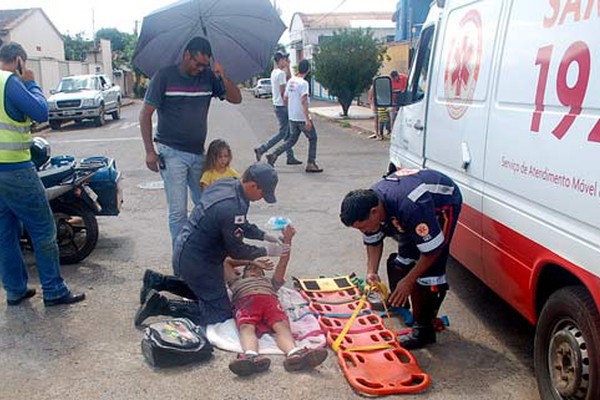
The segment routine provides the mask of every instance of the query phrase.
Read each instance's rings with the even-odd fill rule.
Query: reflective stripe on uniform
[[[404,265],[409,265],[417,261],[417,260],[410,258],[401,257],[400,255],[397,255],[395,259],[398,262]]]
[[[25,162],[31,160],[30,148],[31,140],[31,121],[28,116],[23,122],[13,120],[6,110],[6,84],[13,74],[8,71],[0,70],[0,163],[16,163]]]
[[[426,242],[419,244],[417,244],[417,248],[423,253],[426,253],[436,249],[438,247],[442,244],[444,243],[445,238],[443,232],[440,232],[436,237]]]
[[[25,150],[29,149],[31,145],[31,141],[27,141],[29,142],[25,142],[5,143],[0,143],[0,150]]]
[[[373,234],[367,235],[368,234],[363,234],[363,242],[366,244],[374,244],[382,240],[385,236],[385,235],[382,230],[378,232]]]
[[[417,279],[417,283],[424,286],[432,286],[445,284],[447,283],[447,279],[446,274],[440,276],[422,277]]]
[[[454,191],[454,186],[451,186],[439,184],[427,184],[423,183],[418,186],[412,191],[408,194],[407,198],[413,202],[415,202],[424,194],[428,192],[435,194],[448,195],[452,195]]]
[[[2,122],[0,122],[0,130],[2,130],[20,133],[30,133],[30,126],[17,126],[10,124]]]

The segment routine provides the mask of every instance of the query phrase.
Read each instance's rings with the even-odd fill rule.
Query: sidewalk
[[[340,126],[351,128],[356,131],[361,135],[366,135],[367,137],[375,133],[374,119],[372,109],[363,106],[353,105],[348,109],[348,117],[341,116],[342,108],[339,103],[332,103],[311,99],[311,106],[308,111],[312,114],[331,121],[339,123]]]

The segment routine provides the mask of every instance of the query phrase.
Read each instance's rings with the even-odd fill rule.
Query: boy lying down
[[[327,357],[327,350],[322,348],[313,349],[297,347],[292,335],[288,318],[281,305],[277,296],[277,292],[284,283],[285,274],[290,257],[290,253],[286,253],[280,257],[279,261],[270,279],[265,276],[265,270],[272,270],[274,266],[271,260],[236,260],[228,258],[224,261],[225,279],[232,293],[232,303],[234,307],[235,320],[240,334],[240,340],[243,352],[236,357],[229,365],[230,370],[237,375],[246,376],[268,370],[271,362],[269,358],[258,354],[258,338],[265,333],[273,333],[278,346],[286,355],[283,365],[287,372],[311,369],[321,364]],[[292,239],[295,234],[295,228],[288,224],[283,231],[283,242],[291,247]],[[243,273],[239,276],[234,269],[240,266],[244,266]]]

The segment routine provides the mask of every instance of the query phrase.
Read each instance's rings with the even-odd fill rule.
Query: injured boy
[[[238,355],[229,365],[230,370],[238,376],[246,376],[268,370],[271,362],[269,358],[262,356],[258,354],[258,338],[265,333],[273,333],[278,346],[286,355],[283,365],[287,372],[311,369],[321,364],[327,357],[327,350],[323,348],[314,349],[297,347],[291,331],[288,318],[279,301],[276,293],[283,284],[290,253],[282,255],[270,279],[266,277],[264,271],[273,269],[273,263],[269,260],[257,260],[253,261],[226,259],[224,263],[226,281],[232,293],[232,300],[243,353]],[[283,243],[291,246],[292,239],[295,234],[295,229],[289,224],[283,231]],[[245,266],[242,274],[238,276],[234,267]]]

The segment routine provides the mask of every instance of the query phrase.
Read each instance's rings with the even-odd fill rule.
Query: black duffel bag
[[[213,348],[201,327],[194,324],[189,320],[185,318],[176,318],[151,324],[145,330],[141,345],[142,353],[149,364],[155,367],[164,367],[182,365],[207,360],[212,356]]]

